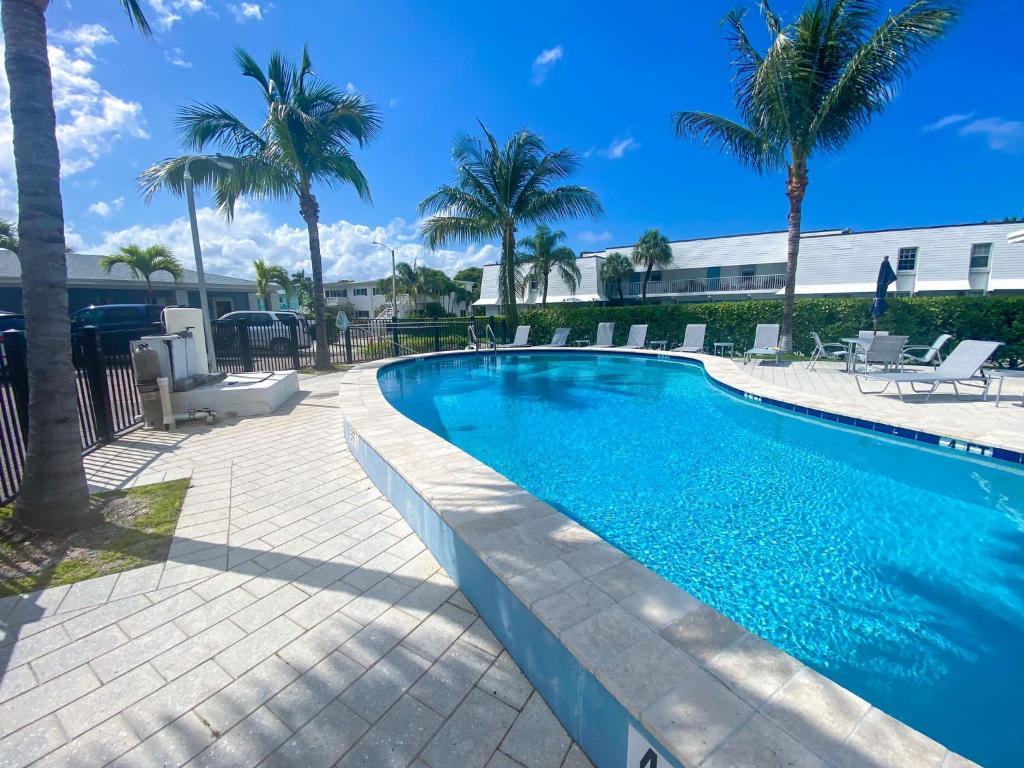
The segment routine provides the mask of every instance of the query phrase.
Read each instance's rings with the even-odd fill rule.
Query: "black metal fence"
[[[502,343],[508,341],[507,329],[501,320],[482,318],[444,318],[431,320],[421,319],[368,321],[349,326],[343,333],[333,326],[328,326],[328,354],[331,364],[350,364],[391,357],[435,351],[463,350],[469,342],[469,329],[471,325],[480,339],[486,339],[486,328],[489,322],[498,341]],[[314,331],[299,322],[275,321],[257,325],[245,320],[218,321],[213,327],[214,348],[219,370],[231,372],[302,369],[313,366],[315,357]]]
[[[74,361],[80,432],[83,451],[111,441],[138,424],[141,419],[141,409],[130,359],[130,342],[152,332],[152,328],[103,332],[87,327],[72,336],[72,356]],[[12,331],[0,335],[0,503],[8,503],[16,494],[22,478],[28,431],[28,382],[26,358],[27,346],[24,332]]]

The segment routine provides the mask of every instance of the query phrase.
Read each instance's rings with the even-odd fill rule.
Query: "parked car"
[[[149,333],[163,334],[164,330],[161,319],[161,313],[165,306],[150,304],[109,304],[90,306],[72,313],[71,320],[72,332],[77,331],[86,326],[94,326],[101,332],[142,329]]]
[[[314,337],[306,318],[297,312],[281,310],[277,311],[252,310],[229,312],[212,323],[215,332],[228,326],[233,326],[239,321],[244,321],[248,330],[250,349],[254,351],[268,351],[275,355],[288,355],[291,351],[291,327],[296,326],[299,349],[308,349],[312,347]],[[231,347],[229,340],[220,343],[218,333],[218,347],[224,343]]]
[[[23,314],[0,310],[0,334],[5,332],[14,330],[25,331],[25,318]]]

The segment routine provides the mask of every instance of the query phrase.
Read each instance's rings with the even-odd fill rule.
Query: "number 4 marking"
[[[641,760],[639,768],[658,768],[658,757],[653,749],[648,749],[646,753]]]

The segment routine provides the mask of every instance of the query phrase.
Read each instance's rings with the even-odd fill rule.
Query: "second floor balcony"
[[[666,280],[650,281],[647,286],[647,296],[685,295],[727,293],[754,293],[758,292],[773,293],[786,287],[786,274],[776,274],[744,275],[732,275],[712,277],[692,277]],[[631,282],[623,284],[623,293],[628,297],[637,297],[642,295],[643,285],[641,281]]]

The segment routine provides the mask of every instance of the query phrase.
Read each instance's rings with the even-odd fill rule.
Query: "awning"
[[[481,297],[481,298],[473,302],[473,306],[496,306],[500,303],[497,298],[487,298]]]
[[[874,293],[876,287],[874,283],[840,283],[809,285],[798,284],[795,287],[795,294],[800,295],[827,294]],[[778,290],[776,295],[781,296],[785,295],[785,289]]]
[[[1024,244],[1024,228],[1010,233],[1007,236],[1008,242],[1012,244]]]
[[[989,291],[1000,290],[1024,290],[1024,279],[1018,278],[991,278],[988,287]]]
[[[970,282],[965,278],[960,279],[940,280],[931,281],[918,279],[915,283],[913,291],[916,293],[932,291],[964,291],[971,290]]]
[[[548,304],[555,303],[575,303],[588,302],[603,301],[607,300],[596,294],[578,294],[570,296],[564,296],[554,297],[549,295],[547,299]]]

